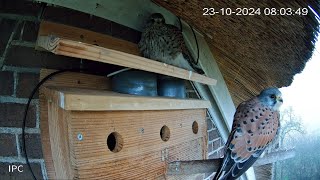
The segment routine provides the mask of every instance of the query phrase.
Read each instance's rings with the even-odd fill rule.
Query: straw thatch
[[[253,7],[262,9],[266,7],[282,8],[286,8],[290,7],[296,9],[310,6],[317,12],[319,12],[319,3],[315,1],[292,0],[290,1],[275,1],[265,0],[261,1],[249,0],[228,1],[218,0],[154,0],[155,3],[169,10],[204,34],[214,55],[227,84],[235,105],[255,95],[264,88],[270,86],[274,86],[281,87],[290,85],[294,75],[302,71],[306,63],[310,58],[314,49],[314,44],[318,30],[318,22],[315,15],[309,8],[308,16],[267,16],[262,14],[253,16],[239,16],[233,15],[229,16],[223,15],[203,16],[203,8],[208,7],[214,7],[215,9],[224,8]]]

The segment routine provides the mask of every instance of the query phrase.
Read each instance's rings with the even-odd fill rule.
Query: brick
[[[19,73],[18,76],[18,82],[16,96],[22,98],[27,98],[31,95],[30,94],[38,83],[39,81],[39,74],[29,73]],[[38,98],[38,92],[34,95],[34,99]]]
[[[212,147],[213,145],[213,150],[215,150],[219,148],[220,146],[221,148],[221,139],[217,139],[219,140],[213,141]]]
[[[11,46],[8,52],[5,62],[6,65],[13,66],[19,66],[37,68],[59,69],[75,68],[79,68],[80,66],[80,62],[78,58],[74,58],[63,56],[58,56],[48,52],[34,50],[34,48],[18,46]]]
[[[121,69],[123,69],[123,67],[114,65],[107,64],[105,63],[92,61],[88,60],[84,60],[82,66],[90,71],[90,73],[98,75],[104,75],[117,71]]]
[[[111,35],[114,37],[129,41],[134,43],[138,43],[141,38],[141,34],[140,32],[116,23],[112,23],[111,26]]]
[[[74,58],[63,56],[58,56],[48,52],[36,51],[32,48],[17,46],[12,46],[9,51],[6,61],[6,65],[13,66],[19,66],[37,68],[60,69],[76,69],[80,68],[80,62],[81,62],[78,58]],[[122,68],[122,67],[114,65],[98,62],[87,60],[82,60],[82,64],[81,67],[88,69],[94,74],[106,75],[107,74],[113,72]],[[27,59],[26,61],[26,57],[28,57]]]
[[[224,149],[223,148],[221,149],[217,152],[217,156],[220,158],[224,157]]]
[[[195,92],[187,92],[187,96],[188,98],[199,99],[199,98]]]
[[[209,154],[209,159],[213,159],[222,158],[224,155],[224,149],[223,148],[218,151],[210,155]]]
[[[0,106],[0,126],[3,127],[16,127],[20,128],[22,125],[22,121],[24,113],[25,108],[25,104],[11,103],[1,103]],[[26,122],[26,127],[35,127],[36,125],[36,106],[32,104],[31,104],[29,108],[27,117]]]
[[[22,40],[32,42],[36,42],[38,34],[39,27],[39,23],[33,22],[26,22],[24,26],[24,32],[23,30]]]
[[[0,21],[0,32],[1,36],[0,37],[0,55],[1,57],[5,49],[8,42],[9,38],[10,37],[13,30],[16,22],[13,20],[2,19],[4,20]]]
[[[13,94],[14,86],[14,79],[13,72],[5,71],[0,71],[0,95],[11,96]]]
[[[59,7],[47,7],[43,17],[45,20],[77,27],[82,28],[96,32],[100,33],[105,34],[111,35],[111,24],[112,22],[108,20],[82,12],[81,12],[67,8]]]
[[[219,156],[217,152],[214,153],[208,156],[210,157],[207,158],[211,159],[215,159],[219,158]]]
[[[141,37],[141,32],[136,30],[114,22],[95,16],[74,10],[66,8],[56,7],[47,7],[43,17],[45,19],[53,22],[60,23],[76,27],[82,28],[96,32],[109,35],[125,40],[135,43],[138,43]]]
[[[33,16],[37,16],[40,11],[40,4],[38,3],[32,3],[32,1],[28,1],[24,0],[23,1],[19,0],[1,0],[0,3],[1,14],[2,13],[8,13],[24,15]]]
[[[7,180],[21,180],[19,179],[33,180],[33,177],[27,165],[28,164],[18,163],[6,163],[0,162],[0,179]],[[41,168],[41,165],[38,163],[30,163],[32,170],[37,180],[43,179]],[[14,165],[18,166],[22,165],[22,168],[23,172],[13,171],[15,172],[9,172],[9,165]]]
[[[213,129],[214,126],[212,121],[208,118],[207,119],[207,130],[209,130]]]
[[[211,141],[219,137],[220,137],[219,133],[217,129],[213,129],[215,130],[209,131],[209,136],[208,134],[209,137],[209,141]]]
[[[16,138],[14,134],[0,134],[0,156],[17,156],[16,142]]]
[[[212,152],[213,150],[213,148],[212,143],[208,143],[208,153]]]
[[[41,143],[41,139],[40,134],[25,134],[26,139],[26,148],[28,156],[28,158],[32,158],[39,159],[43,158],[42,147]],[[22,148],[22,135],[19,135],[19,139],[20,145],[21,154],[24,158],[25,156],[24,152]]]

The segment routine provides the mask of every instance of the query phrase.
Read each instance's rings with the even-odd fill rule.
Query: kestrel
[[[231,132],[227,141],[225,148],[225,152],[223,161],[213,179],[216,180],[229,180],[238,178],[248,169],[249,169],[262,153],[266,147],[270,144],[277,134],[280,126],[279,119],[279,107],[282,105],[283,101],[281,93],[277,88],[268,88],[264,90],[257,96],[249,100],[242,103],[238,106],[235,114]]]
[[[163,16],[159,13],[155,13],[150,16],[145,28],[142,33],[141,39],[138,45],[140,51],[144,57],[159,61],[168,64],[182,68],[192,71],[196,71],[199,73],[203,74],[203,71],[196,66],[193,59],[184,42],[183,36],[181,31],[174,25],[166,24]]]

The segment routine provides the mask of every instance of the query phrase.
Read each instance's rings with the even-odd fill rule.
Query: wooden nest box
[[[210,106],[209,102],[203,100],[166,98],[160,97],[146,97],[122,94],[108,91],[107,78],[77,73],[68,73],[56,77],[49,81],[40,93],[41,109],[42,129],[42,136],[43,146],[49,178],[56,179],[150,179],[165,178],[167,164],[172,161],[199,160],[206,159],[207,153],[206,108]],[[48,74],[47,69],[40,74]]]
[[[40,90],[41,125],[41,132],[44,157],[49,179],[154,179],[171,178],[166,176],[167,164],[173,161],[202,160],[207,158],[207,143],[206,108],[210,107],[210,102],[196,99],[181,99],[158,97],[146,97],[115,93],[111,91],[109,79],[105,77],[71,72],[56,76],[45,83]],[[152,72],[211,85],[216,85],[216,80],[199,74],[158,62],[123,52],[117,51],[117,47],[123,47],[124,42],[114,38],[80,29],[51,23],[41,23],[37,46],[58,55],[82,58]],[[113,49],[95,46],[91,44],[97,38],[106,45]],[[78,33],[88,39],[85,43],[77,41]],[[41,79],[49,74],[52,70],[41,70]],[[131,49],[137,49],[135,45],[130,45]],[[59,37],[48,36],[52,34]],[[127,43],[124,47],[129,47]]]

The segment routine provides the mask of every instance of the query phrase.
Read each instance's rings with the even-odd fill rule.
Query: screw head
[[[144,134],[142,133],[144,133],[144,128],[140,128],[140,133]]]
[[[77,136],[77,138],[80,142],[81,141],[83,140],[83,136],[80,132]]]

